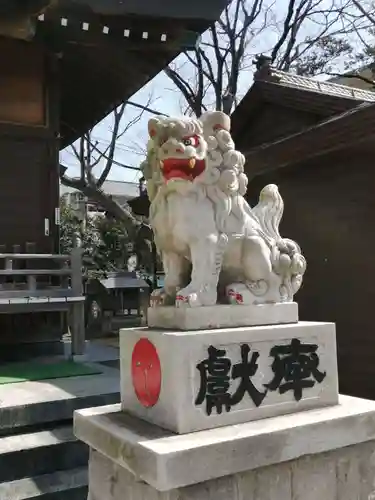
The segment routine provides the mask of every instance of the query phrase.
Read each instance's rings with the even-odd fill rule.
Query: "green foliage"
[[[130,250],[129,239],[124,224],[120,221],[102,216],[89,216],[85,222],[81,223],[71,208],[63,204],[61,208],[60,243],[60,251],[63,253],[70,253],[76,242],[82,244],[83,252],[84,272],[86,277],[104,277],[109,271],[126,270]]]
[[[353,48],[349,42],[343,37],[336,37],[329,35],[321,37],[313,43],[313,40],[308,37],[305,43],[312,45],[312,49],[305,54],[299,57],[293,65],[297,74],[309,77],[326,73],[329,74],[333,71],[338,61],[344,58],[350,58],[353,53]]]
[[[92,223],[96,237],[98,240],[96,251],[96,264],[99,269],[104,269],[108,271],[116,269],[127,269],[127,263],[129,256],[128,245],[130,244],[128,236],[123,222],[115,219],[109,219],[105,217],[97,217]]]

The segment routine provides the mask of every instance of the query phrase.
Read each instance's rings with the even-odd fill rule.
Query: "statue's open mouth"
[[[164,178],[167,180],[178,178],[192,181],[196,177],[200,175],[205,169],[205,160],[198,160],[195,158],[169,158],[162,161],[162,170]]]

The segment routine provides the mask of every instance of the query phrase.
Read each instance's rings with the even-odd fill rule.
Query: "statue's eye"
[[[195,135],[196,136],[187,137],[183,138],[183,140],[182,141],[185,146],[190,146],[197,147],[199,144],[199,137]]]

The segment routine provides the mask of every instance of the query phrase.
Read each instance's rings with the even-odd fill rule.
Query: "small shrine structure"
[[[370,250],[375,234],[371,229],[371,221],[375,214],[373,193],[374,177],[372,165],[375,151],[375,92],[363,90],[281,72],[266,66],[256,73],[254,84],[232,115],[233,137],[246,158],[245,171],[249,177],[248,198],[251,204],[255,203],[261,186],[271,182],[278,184],[287,204],[282,225],[283,230],[295,234],[305,253],[309,266],[305,284],[299,295],[300,317],[305,320],[334,321],[338,328],[337,342],[340,391],[346,394],[375,399],[375,392],[372,381],[375,374],[373,346],[373,306],[375,294],[371,276],[375,271],[375,262]]]

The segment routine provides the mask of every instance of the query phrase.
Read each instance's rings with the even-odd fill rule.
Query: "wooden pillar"
[[[72,347],[71,352],[72,356],[77,356],[85,354],[85,310],[83,301],[72,302],[70,320],[71,342]],[[71,285],[74,297],[83,297],[82,268],[82,248],[76,248],[72,250],[71,261],[71,266],[72,274]]]

